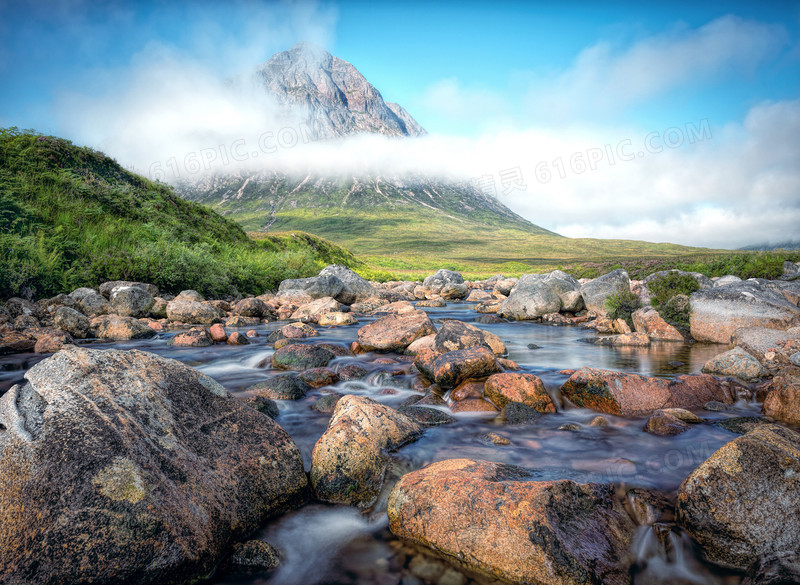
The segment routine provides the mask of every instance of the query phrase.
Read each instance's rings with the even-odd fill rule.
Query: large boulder
[[[147,315],[155,303],[154,297],[146,290],[137,286],[119,286],[112,289],[109,298],[108,312],[122,316],[143,317]]]
[[[501,409],[510,403],[521,403],[541,413],[556,413],[556,408],[541,379],[533,374],[517,373],[497,373],[488,378],[484,386],[484,395]]]
[[[238,301],[232,308],[232,313],[237,316],[262,318],[271,314],[271,312],[268,306],[263,300],[256,298],[248,298]]]
[[[310,477],[312,487],[317,498],[327,502],[365,507],[369,507],[376,501],[381,489],[386,468],[390,460],[390,452],[417,438],[424,431],[419,423],[389,407],[362,396],[346,395],[338,400],[327,429],[313,449]]]
[[[190,583],[209,576],[231,545],[256,530],[267,518],[302,501],[307,483],[300,452],[287,434],[268,417],[242,404],[211,378],[176,361],[139,351],[93,350],[68,347],[30,369],[24,385],[15,386],[0,399],[0,540],[0,582],[32,585],[62,583]]]
[[[477,346],[446,353],[438,356],[433,362],[431,369],[434,382],[443,388],[454,388],[466,380],[487,377],[502,370],[501,369],[493,352],[485,346]],[[423,355],[424,351],[417,356]]]
[[[678,492],[677,509],[679,522],[695,540],[705,558],[724,567],[745,570],[756,560],[776,553],[791,552],[796,554],[800,547],[800,514],[798,510],[798,494],[800,490],[800,434],[782,426],[763,424],[736,438],[719,449],[684,480]]]
[[[579,286],[577,281],[565,273],[557,270],[546,274],[524,274],[510,291],[510,295],[502,303],[497,311],[498,315],[512,319],[521,320],[534,319],[548,313],[557,313],[563,308],[563,302],[560,295],[577,290]]]
[[[124,317],[116,315],[102,315],[91,320],[91,324],[94,336],[100,339],[119,341],[137,339],[149,339],[157,336],[156,331],[132,317]]]
[[[792,304],[780,293],[750,281],[745,281],[695,292],[691,296],[690,331],[695,340],[722,343],[729,343],[736,329],[743,327],[761,327],[784,330],[794,325],[800,324],[800,308]]]
[[[431,288],[437,291],[437,292],[446,286],[454,284],[463,284],[464,282],[463,276],[458,272],[446,269],[439,269],[436,273],[425,278],[422,286]]]
[[[615,415],[637,417],[648,416],[658,409],[677,408],[691,409],[703,407],[707,402],[716,401],[731,404],[735,401],[725,386],[712,376],[705,374],[680,376],[673,380],[662,378],[648,377],[636,374],[584,367],[574,372],[561,388],[561,393],[577,406]]]
[[[759,327],[748,327],[736,329],[731,339],[731,343],[738,347],[740,347],[753,356],[760,360],[764,360],[766,353],[779,347],[781,343],[794,339],[800,339],[800,327],[793,327],[788,330],[784,331]]]
[[[336,276],[328,275],[297,279],[288,279],[281,282],[279,286],[278,295],[285,295],[293,293],[303,293],[310,296],[314,299],[329,297],[335,298],[340,295],[344,287],[343,282]]]
[[[215,308],[201,301],[187,300],[178,298],[168,303],[166,308],[167,318],[171,321],[175,321],[193,324],[212,324],[220,320],[220,314]]]
[[[607,315],[606,301],[611,296],[620,292],[630,292],[630,279],[628,273],[623,269],[617,269],[583,284],[580,289],[581,294],[584,300],[585,307],[596,314],[602,316]]]
[[[347,290],[353,295],[354,301],[360,301],[373,296],[377,294],[377,290],[366,280],[350,269],[342,265],[328,265],[320,271],[319,276],[325,277],[329,276],[333,276],[339,279]]]
[[[731,350],[715,356],[705,363],[702,369],[704,373],[721,376],[730,376],[742,379],[748,381],[756,381],[761,378],[768,376],[768,372],[756,358],[740,347],[736,347]]]
[[[496,355],[505,355],[507,351],[505,345],[498,336],[490,332],[482,330],[473,325],[456,320],[449,320],[444,322],[435,335],[433,346],[437,352],[442,353],[479,346],[489,347]]]
[[[283,370],[289,370],[302,371],[311,368],[325,367],[336,356],[333,352],[326,348],[319,345],[292,343],[276,350],[271,359],[272,367]]]
[[[764,401],[762,410],[766,416],[785,423],[800,426],[800,375],[787,370],[787,373],[773,378],[770,384],[770,390]]]
[[[390,528],[396,535],[432,549],[472,568],[508,582],[518,583],[587,585],[596,583],[627,584],[631,582],[629,571],[631,560],[630,549],[636,526],[610,485],[580,484],[567,480],[539,481],[527,470],[512,465],[466,459],[453,459],[439,462],[403,476],[391,492],[388,503]]]
[[[89,289],[91,291],[80,298],[79,304],[81,312],[90,318],[105,314],[108,312],[108,302],[105,297]]]
[[[72,308],[66,307],[60,307],[55,312],[53,318],[53,322],[56,327],[70,334],[73,338],[82,339],[89,337],[91,330],[91,325],[90,321],[86,316]]]
[[[362,349],[366,351],[389,351],[400,352],[404,350],[412,343],[418,339],[436,333],[433,323],[425,312],[420,310],[416,310],[401,314],[389,314],[363,326],[357,331],[357,340]]]

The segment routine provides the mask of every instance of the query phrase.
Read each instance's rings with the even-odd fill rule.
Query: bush
[[[668,302],[672,298],[677,295],[684,295],[688,296],[699,289],[700,285],[693,276],[686,274],[680,274],[676,272],[672,272],[668,274],[655,279],[647,284],[651,294],[651,304],[657,309]]]
[[[607,298],[606,305],[611,319],[624,319],[633,328],[632,313],[642,306],[638,295],[629,291],[620,291]]]

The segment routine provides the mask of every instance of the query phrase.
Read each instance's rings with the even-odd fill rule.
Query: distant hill
[[[764,243],[752,245],[740,248],[741,250],[756,251],[794,250],[800,250],[800,240],[788,240],[775,244]]]
[[[97,286],[101,281],[121,279],[149,282],[168,292],[191,288],[215,297],[239,293],[261,294],[286,278],[312,275],[328,263],[359,264],[348,251],[309,234],[280,234],[255,242],[237,224],[200,205],[177,196],[171,187],[153,182],[123,169],[114,160],[95,150],[76,146],[67,140],[12,128],[0,130],[0,297],[22,296],[39,297],[70,291],[79,286]]]

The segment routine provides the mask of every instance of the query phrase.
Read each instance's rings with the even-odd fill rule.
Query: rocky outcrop
[[[422,428],[417,422],[390,408],[365,397],[347,395],[339,398],[327,429],[313,449],[310,477],[312,486],[317,498],[323,501],[365,507],[372,506],[379,495],[387,465],[390,459],[390,452],[413,440],[422,433]]]
[[[736,329],[743,327],[761,327],[784,330],[794,325],[800,324],[800,308],[788,301],[782,294],[750,281],[743,281],[696,292],[691,295],[690,331],[695,340],[722,343],[729,343]]]
[[[4,583],[48,584],[86,582],[88,575],[97,583],[185,583],[209,576],[230,546],[257,529],[266,518],[302,501],[307,482],[299,451],[287,434],[272,420],[231,397],[225,389],[209,377],[175,361],[138,351],[88,350],[70,347],[35,365],[26,375],[27,383],[10,389],[0,400],[0,580]]]
[[[800,487],[800,435],[784,427],[764,424],[756,426],[745,434],[724,445],[687,477],[678,490],[677,508],[679,523],[693,536],[705,558],[724,567],[744,570],[757,560],[777,553],[790,552],[796,553],[800,548],[800,516],[798,512],[797,494]]]
[[[702,408],[704,404],[710,401],[717,401],[732,404],[734,401],[729,392],[717,379],[709,375],[691,375],[679,376],[673,380],[592,368],[580,368],[561,386],[561,394],[577,405],[610,414],[625,416],[647,416],[658,410],[668,408],[682,408],[687,409]]]
[[[636,526],[615,496],[613,485],[579,484],[568,480],[536,481],[526,469],[509,465],[466,459],[452,459],[433,464],[403,476],[391,492],[388,503],[390,530],[399,536],[435,550],[478,571],[513,583],[582,584],[604,583],[629,584],[630,546]]]

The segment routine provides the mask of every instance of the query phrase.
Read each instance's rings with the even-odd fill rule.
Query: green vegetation
[[[658,310],[660,315],[669,323],[681,330],[689,330],[690,306],[688,299],[689,295],[701,288],[698,282],[692,275],[674,272],[658,277],[647,284],[651,294],[651,304]]]
[[[629,291],[621,291],[612,295],[606,299],[606,305],[611,319],[624,319],[632,329],[633,328],[632,313],[642,306],[638,295]]]
[[[357,267],[362,266],[349,252],[320,238],[304,233],[280,233],[254,242],[237,224],[202,206],[182,199],[169,187],[128,172],[102,153],[77,146],[66,140],[11,128],[0,130],[0,297],[20,296],[41,297],[69,291],[79,286],[95,286],[106,280],[122,279],[149,282],[168,292],[191,288],[211,297],[219,297],[234,293],[259,294],[276,287],[282,279],[310,276],[327,264],[336,262]]]

